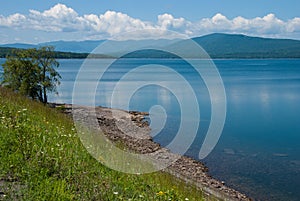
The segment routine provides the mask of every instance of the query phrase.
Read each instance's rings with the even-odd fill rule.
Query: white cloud
[[[32,27],[33,29],[47,31],[66,31],[64,32],[79,31],[84,30],[88,27],[83,17],[79,16],[77,12],[75,12],[72,8],[68,8],[68,7],[62,4],[58,4],[48,10],[41,12],[34,10],[30,10],[30,14],[27,17],[27,22],[26,26]]]
[[[297,17],[293,19],[288,21],[287,30],[289,32],[300,32],[300,18],[298,17]]]
[[[185,24],[190,24],[183,18],[174,18],[172,15],[168,14],[161,14],[163,15],[158,15],[158,23],[159,28],[163,29],[178,28],[185,26],[187,25]]]
[[[107,11],[102,15],[98,16],[93,14],[84,16],[84,19],[93,30],[95,31],[107,33],[111,35],[120,33],[125,32],[143,29],[152,28],[154,28],[149,24],[151,23],[144,22],[138,19],[133,18],[125,14],[119,12],[111,11]]]
[[[0,16],[0,26],[8,28],[40,31],[47,33],[78,33],[82,34],[83,38],[91,38],[108,37],[117,34],[121,34],[126,32],[144,29],[150,29],[152,34],[158,33],[163,36],[162,30],[171,30],[191,36],[196,36],[214,32],[241,33],[252,35],[265,36],[300,36],[300,17],[284,21],[278,18],[272,13],[265,16],[248,19],[240,16],[230,19],[220,13],[210,18],[204,18],[194,22],[189,21],[183,17],[177,18],[167,13],[158,15],[157,22],[149,22],[141,20],[120,12],[108,11],[102,14],[90,14],[80,15],[73,9],[63,4],[57,4],[48,10],[42,11],[32,10],[26,15],[17,13],[9,16]]]
[[[232,22],[231,21],[227,19],[227,17],[219,13],[217,14],[211,18],[205,18],[199,21],[200,22],[192,23],[196,26],[193,27],[195,32],[199,31],[202,32],[208,32],[219,31],[223,31],[228,30],[228,28],[232,26]]]
[[[211,32],[219,31],[232,32],[239,32],[255,34],[278,34],[283,33],[288,31],[287,28],[290,22],[285,22],[279,19],[273,14],[269,14],[261,18],[257,17],[253,19],[247,19],[239,16],[231,20],[219,13],[211,18],[207,18],[203,19],[197,23],[195,27],[196,31]]]
[[[269,14],[261,18],[258,17],[250,21],[251,29],[256,29],[258,33],[269,34],[274,34],[281,33],[287,31],[286,28],[286,27],[288,24],[277,18],[276,17],[274,14]]]
[[[90,14],[79,16],[77,12],[63,4],[58,4],[48,10],[42,12],[34,10],[30,10],[28,15],[15,14],[7,17],[0,16],[0,26],[12,27],[20,29],[29,29],[40,30],[48,32],[72,32],[81,31],[97,33],[102,33],[112,35],[124,32],[142,29],[151,28],[155,28],[148,22],[144,22],[138,19],[133,18],[125,14],[118,12],[112,11],[108,11],[100,15]]]
[[[25,21],[26,23],[26,16],[22,15],[18,13],[11,15],[7,17],[1,16],[0,17],[0,26],[5,26],[10,27],[19,26],[23,24]]]

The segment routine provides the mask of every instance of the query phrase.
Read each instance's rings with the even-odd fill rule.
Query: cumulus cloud
[[[298,17],[297,17],[293,19],[288,21],[287,27],[287,31],[290,32],[300,32],[300,18]]]
[[[107,11],[103,14],[98,15],[94,14],[88,14],[81,16],[75,11],[63,4],[58,4],[48,10],[42,12],[35,10],[30,10],[28,15],[15,14],[6,17],[4,16],[0,16],[0,26],[12,27],[16,29],[32,29],[41,31],[52,32],[71,32],[82,31],[90,33],[102,33],[110,35],[131,31],[143,29],[154,29],[150,22],[144,22],[139,19],[132,18],[126,14],[119,12],[111,11]]]
[[[84,19],[90,27],[91,28],[95,31],[101,32],[105,32],[111,35],[120,33],[125,32],[143,29],[147,29],[154,28],[149,24],[151,23],[144,22],[138,19],[133,18],[125,14],[118,12],[112,11],[108,11],[103,14],[99,16],[93,14],[89,15],[84,15]]]
[[[26,15],[18,13],[7,16],[0,16],[0,26],[10,28],[36,30],[46,32],[74,32],[79,32],[87,36],[110,36],[126,32],[144,29],[151,29],[153,34],[158,33],[162,34],[162,30],[172,30],[190,36],[195,36],[215,32],[241,33],[255,35],[266,36],[299,35],[300,31],[300,17],[284,21],[278,18],[272,13],[265,16],[248,19],[240,16],[230,19],[220,13],[218,13],[210,18],[204,18],[194,22],[189,21],[182,17],[177,18],[167,13],[158,15],[156,22],[149,22],[134,18],[124,13],[112,11],[107,11],[102,14],[90,14],[80,15],[73,9],[63,4],[57,4],[48,10],[42,11],[32,10]]]
[[[0,17],[0,26],[14,27],[17,26],[17,27],[22,26],[23,23],[26,22],[26,16],[22,15],[18,13],[11,15],[7,17],[1,16]]]
[[[285,22],[279,19],[273,14],[269,14],[263,17],[258,17],[251,19],[247,19],[239,16],[230,20],[225,16],[219,13],[211,18],[205,18],[198,22],[194,28],[196,28],[195,31],[200,30],[207,32],[222,31],[227,32],[238,32],[256,34],[278,34],[283,33],[288,31],[287,27],[289,24],[289,22]]]
[[[181,28],[190,23],[183,18],[174,18],[172,15],[168,14],[164,14],[162,15],[158,15],[158,26],[162,29]]]

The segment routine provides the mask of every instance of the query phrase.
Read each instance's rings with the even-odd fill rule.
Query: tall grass
[[[144,175],[131,175],[118,172],[107,168],[90,156],[81,143],[79,138],[76,133],[73,123],[70,118],[60,112],[33,101],[0,87],[0,193],[1,191],[0,199],[7,200],[207,200],[211,198],[204,198],[203,193],[195,188],[165,173],[160,172]]]

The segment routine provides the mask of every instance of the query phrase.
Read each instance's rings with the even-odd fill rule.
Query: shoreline
[[[131,151],[142,154],[148,153],[152,153],[158,150],[168,157],[178,156],[154,141],[150,135],[151,130],[148,124],[144,119],[149,113],[134,111],[127,111],[118,109],[114,109],[102,107],[95,107],[98,124],[106,137],[110,140],[115,143],[121,142],[123,144]],[[216,179],[209,175],[209,169],[201,162],[186,156],[182,156],[168,167],[161,171],[166,172],[190,184],[194,185],[208,195],[212,195],[218,199],[225,200],[235,200],[250,201],[251,199],[244,194],[236,190],[226,186],[225,182]],[[52,106],[56,108],[62,108],[62,111],[67,114],[72,116],[72,109],[78,110],[82,116],[82,120],[84,120],[84,116],[87,116],[91,109],[90,107],[78,106],[72,108],[72,104],[57,104],[53,103]],[[138,127],[138,131],[135,131],[135,135],[141,135],[143,136],[138,138],[124,134],[115,123],[121,121],[129,130],[134,125]],[[88,121],[83,123],[91,126]],[[112,112],[119,114],[112,116]]]

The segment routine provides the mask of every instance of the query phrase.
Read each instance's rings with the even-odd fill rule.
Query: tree
[[[37,49],[35,48],[24,50],[18,50],[14,51],[12,55],[7,56],[6,62],[3,65],[4,72],[2,84],[22,94],[30,97],[33,99],[37,99],[46,104],[48,100],[47,95],[48,92],[56,92],[56,86],[60,84],[61,75],[55,70],[59,65],[55,58],[54,48],[50,46],[45,46]]]
[[[35,53],[35,58],[34,58],[37,62],[37,63],[40,68],[40,76],[41,88],[40,92],[39,97],[44,97],[39,99],[43,102],[47,104],[47,92],[56,92],[56,86],[60,84],[59,78],[60,79],[62,78],[61,77],[57,71],[56,72],[55,68],[59,67],[59,63],[57,62],[55,58],[54,47],[50,46],[46,46],[38,49]]]

